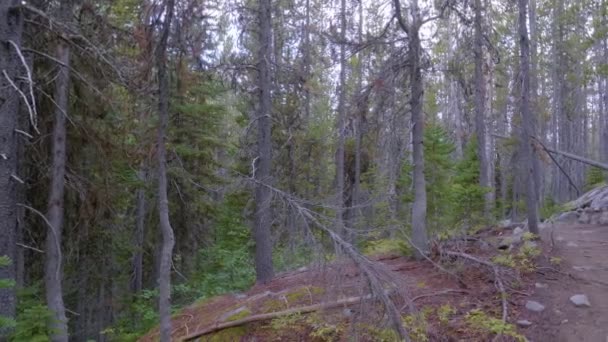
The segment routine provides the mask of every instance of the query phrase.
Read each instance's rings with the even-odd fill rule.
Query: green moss
[[[246,309],[241,310],[230,316],[225,319],[226,322],[230,321],[234,321],[250,316],[252,313],[248,308],[244,308]]]
[[[519,334],[515,326],[511,324],[504,322],[501,320],[490,316],[484,312],[478,309],[468,312],[465,318],[466,323],[469,328],[478,333],[486,334],[507,336],[511,337],[517,341],[524,341],[526,340],[524,336]]]
[[[312,287],[302,287],[293,292],[289,293],[285,296],[287,300],[290,304],[299,301],[303,299],[309,299],[311,296],[324,294],[325,290],[320,287],[310,286]]]
[[[357,329],[360,330],[361,335],[367,340],[375,342],[391,342],[398,341],[399,339],[396,333],[393,329],[389,328],[382,328],[365,323],[357,323]]]
[[[276,299],[270,299],[266,301],[262,304],[261,311],[263,313],[273,312],[282,310],[286,309],[286,303],[283,301]]]
[[[210,342],[235,342],[240,341],[246,335],[247,331],[246,326],[239,326],[241,327],[236,327],[222,330],[212,335],[207,339],[201,341]]]

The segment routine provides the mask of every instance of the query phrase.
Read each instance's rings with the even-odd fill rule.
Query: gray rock
[[[525,305],[526,309],[527,309],[530,311],[536,312],[539,313],[545,310],[545,306],[540,303],[536,301],[528,300]]]
[[[590,207],[596,209],[602,209],[608,207],[608,186],[605,186],[598,191],[593,198],[590,204]]]
[[[608,225],[608,210],[604,210],[601,214],[599,220],[599,224],[602,225]]]
[[[529,248],[537,248],[539,244],[534,241],[527,241],[524,243],[524,247]]]
[[[518,326],[523,327],[528,327],[532,325],[532,322],[531,322],[527,320],[519,320],[516,322]]]
[[[543,283],[538,282],[534,284],[537,289],[544,289],[548,288],[548,285]]]
[[[573,223],[577,221],[579,214],[575,211],[568,211],[570,212],[565,212],[559,215],[555,220],[556,222],[567,223]]]
[[[513,231],[513,236],[522,236],[524,232],[524,230],[520,227],[516,227]]]
[[[591,221],[591,217],[590,213],[586,212],[584,212],[579,216],[578,221],[578,223],[583,224],[589,224]]]
[[[593,267],[591,266],[573,266],[573,269],[580,272],[589,271],[593,269]]]
[[[565,245],[568,247],[578,247],[578,244],[575,243],[571,241],[570,241]]]
[[[591,304],[588,298],[585,294],[577,294],[570,297],[570,300],[575,306],[580,307],[589,307],[592,305]]]

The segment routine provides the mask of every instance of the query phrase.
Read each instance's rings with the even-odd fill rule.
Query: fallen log
[[[372,295],[365,295],[367,296],[351,297],[333,302],[316,304],[307,306],[293,308],[281,311],[267,313],[255,315],[232,321],[224,322],[219,322],[202,330],[198,331],[184,337],[181,341],[189,341],[202,336],[226,329],[251,323],[269,320],[288,315],[306,313],[345,306],[353,305],[367,299],[371,299]]]

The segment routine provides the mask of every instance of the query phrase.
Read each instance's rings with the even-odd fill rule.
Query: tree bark
[[[146,198],[146,195],[144,185],[147,180],[147,172],[143,161],[140,165],[140,169],[138,172],[138,178],[142,185],[137,189],[136,198],[137,203],[136,206],[136,223],[134,241],[135,247],[132,263],[132,268],[133,276],[131,289],[134,294],[138,294],[143,288],[143,246],[145,235]]]
[[[352,193],[351,198],[351,208],[349,209],[351,212],[350,218],[353,222],[356,222],[357,216],[360,211],[358,207],[361,177],[361,154],[361,147],[363,136],[363,121],[366,110],[366,106],[364,103],[360,103],[356,112],[355,135],[355,168]],[[356,78],[357,94],[359,95],[363,88],[363,68],[364,52],[360,51],[357,65]],[[363,1],[360,1],[359,6],[358,42],[363,42],[363,30],[364,20]]]
[[[16,179],[19,162],[18,157],[18,134],[14,131],[17,129],[20,98],[16,90],[12,88],[6,77],[7,76],[15,82],[22,72],[19,59],[14,46],[7,42],[12,40],[19,48],[21,44],[21,38],[23,26],[23,16],[21,12],[13,7],[20,3],[16,0],[2,0],[0,4],[0,74],[0,116],[0,237],[0,256],[6,256],[13,262],[5,267],[0,267],[0,279],[9,279],[16,280],[16,251],[17,215],[18,209],[16,205],[19,192],[24,191]],[[0,316],[15,318],[16,298],[14,286],[7,288],[0,288]],[[6,338],[9,332],[0,328],[0,340]]]
[[[47,212],[47,218],[49,222],[46,239],[45,252],[45,281],[47,305],[52,313],[52,317],[49,326],[52,332],[51,340],[56,341],[68,341],[68,330],[63,299],[62,278],[62,234],[64,218],[65,177],[67,157],[66,149],[67,144],[66,116],[69,111],[70,73],[69,69],[70,59],[70,47],[61,39],[57,46],[56,58],[63,64],[58,66],[59,71],[55,81],[55,93],[54,100],[56,104],[52,142],[52,170]],[[71,14],[71,9],[66,1],[61,3],[61,15],[67,19]]]
[[[270,70],[272,29],[271,24],[271,0],[260,0],[259,5],[258,30],[259,34],[258,75],[259,99],[257,120],[258,124],[258,132],[257,143],[258,147],[257,166],[255,177],[259,182],[256,186],[255,197],[256,207],[254,228],[255,252],[255,259],[256,279],[258,283],[268,283],[274,275],[272,256],[271,225],[271,192],[264,184],[271,183],[272,143],[271,131],[272,127],[271,114],[271,84]]]
[[[171,279],[172,253],[175,242],[173,229],[170,222],[167,184],[166,153],[165,141],[169,115],[169,83],[167,73],[167,63],[166,59],[168,38],[174,13],[174,0],[166,0],[165,5],[165,13],[158,45],[156,49],[156,62],[159,92],[158,115],[159,119],[158,138],[158,206],[162,242],[159,271],[159,305],[160,327],[160,342],[167,342],[171,340]]]
[[[474,42],[475,70],[475,125],[477,141],[477,153],[479,161],[480,173],[479,181],[480,186],[488,190],[484,196],[484,215],[488,218],[490,216],[492,205],[491,185],[489,175],[489,170],[488,155],[486,149],[486,126],[485,122],[486,92],[486,84],[484,80],[483,66],[484,64],[484,47],[482,29],[482,9],[481,0],[475,0],[475,44]]]
[[[422,109],[424,92],[421,59],[422,49],[419,32],[421,24],[420,12],[418,6],[418,0],[410,0],[411,25],[408,27],[410,70],[411,77],[410,86],[410,104],[412,127],[413,171],[414,202],[412,206],[412,240],[416,247],[416,258],[420,260],[424,257],[423,253],[428,253],[428,239],[426,227],[427,199],[426,188],[426,182],[424,172],[425,165],[424,160],[424,147],[423,143],[424,133],[424,114]]]
[[[530,100],[531,112],[534,113],[532,120],[533,125],[531,129],[533,135],[539,135],[540,127],[539,116],[538,117],[539,110],[538,95],[539,97],[538,56],[538,38],[539,38],[536,19],[536,0],[529,0],[529,16],[530,38],[530,93]],[[534,158],[534,169],[536,192],[536,197],[537,205],[540,208],[543,197],[542,195],[544,187],[544,183],[542,177],[542,172],[543,172],[541,160],[538,158]],[[542,134],[540,136],[544,138]]]
[[[347,88],[346,85],[346,47],[345,43],[346,37],[346,0],[341,0],[340,13],[340,35],[341,39],[340,50],[340,64],[339,87],[337,115],[337,137],[336,160],[336,224],[338,232],[344,236],[345,235],[343,218],[344,214],[344,170],[345,158],[344,154],[345,138],[346,95]]]
[[[524,160],[524,164],[527,170],[526,179],[527,179],[526,200],[527,206],[528,226],[531,233],[538,234],[538,217],[536,196],[534,159],[534,153],[532,149],[532,134],[531,130],[532,124],[532,113],[530,112],[529,95],[530,78],[529,71],[530,64],[529,55],[529,44],[527,26],[527,4],[528,0],[518,0],[519,20],[520,69],[521,77],[521,116],[522,120],[521,137],[521,144],[523,144]]]

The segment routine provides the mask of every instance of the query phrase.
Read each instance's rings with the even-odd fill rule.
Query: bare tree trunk
[[[166,0],[165,5],[165,14],[158,45],[156,49],[156,62],[159,90],[158,117],[159,115],[158,143],[158,206],[162,244],[159,271],[159,305],[160,327],[160,342],[167,342],[171,340],[171,279],[172,253],[175,242],[173,229],[170,222],[167,184],[166,153],[165,141],[169,115],[169,83],[167,73],[167,63],[166,58],[167,44],[174,12],[174,0]]]
[[[340,46],[340,66],[339,87],[338,102],[337,125],[337,139],[338,137],[336,152],[336,194],[337,198],[336,203],[336,223],[338,232],[344,237],[345,232],[343,219],[344,211],[344,170],[345,158],[344,154],[345,136],[346,97],[347,88],[346,85],[346,47],[344,42],[346,39],[346,0],[341,0],[340,14],[340,18],[341,25],[340,34],[342,42]]]
[[[141,162],[139,171],[138,172],[138,178],[142,185],[137,189],[136,198],[137,203],[136,206],[136,224],[134,240],[135,245],[132,263],[132,284],[131,289],[134,294],[138,294],[143,288],[143,246],[145,235],[146,198],[145,189],[143,185],[147,182],[147,173],[144,162]]]
[[[271,114],[271,79],[270,75],[271,41],[272,30],[271,25],[271,0],[259,0],[259,42],[260,46],[258,58],[258,81],[259,93],[258,134],[257,140],[258,144],[257,169],[254,176],[261,183],[256,186],[255,199],[256,205],[254,235],[255,245],[255,258],[256,278],[258,283],[266,283],[272,279],[274,275],[272,256],[271,226],[271,195],[270,190],[263,184],[271,182],[272,145],[271,132],[272,127]]]
[[[16,280],[16,271],[15,262],[16,256],[17,208],[16,204],[19,192],[23,191],[17,177],[18,163],[18,135],[15,131],[18,124],[19,103],[20,98],[16,90],[11,87],[7,77],[16,83],[23,70],[14,46],[7,42],[12,41],[19,49],[21,45],[21,37],[23,25],[23,17],[21,11],[12,7],[20,3],[16,0],[2,0],[0,4],[0,62],[0,70],[7,73],[0,76],[0,230],[0,257],[7,256],[12,262],[4,267],[0,266],[0,280],[9,279]],[[7,288],[0,288],[0,316],[15,319],[16,298],[14,286]],[[10,331],[0,329],[0,340],[5,339]]]
[[[69,111],[69,96],[70,86],[69,82],[70,74],[68,66],[70,62],[70,47],[60,39],[57,46],[57,58],[63,65],[58,66],[59,70],[55,82],[55,100],[56,105],[52,143],[52,169],[50,189],[48,201],[47,216],[50,225],[47,230],[45,256],[45,279],[47,304],[53,315],[50,322],[50,328],[53,332],[52,341],[68,341],[68,330],[63,299],[62,280],[62,254],[61,249],[64,212],[65,175],[67,158],[66,149],[66,116]],[[61,10],[64,17],[71,15],[70,8],[63,1]]]
[[[361,177],[361,145],[363,137],[363,120],[366,110],[366,105],[362,103],[358,107],[356,112],[355,135],[355,170],[351,200],[351,207],[350,211],[352,212],[351,219],[356,222],[359,211],[358,207]],[[364,52],[360,50],[358,61],[356,76],[357,94],[360,94],[363,87],[363,68]],[[363,1],[360,1],[359,6],[359,14],[358,37],[359,42],[363,42],[363,26],[364,22],[363,5]]]
[[[603,128],[600,132],[600,145],[601,143],[600,152],[600,161],[608,163],[608,79],[605,75],[600,78],[600,84],[602,84],[599,100],[602,105],[599,118],[602,123]],[[603,61],[603,63],[608,63],[608,37],[605,36],[601,41],[602,51],[600,54]],[[608,24],[608,13],[606,8],[607,4],[605,0],[602,0],[601,5],[604,10],[601,13],[601,19],[602,27],[606,27]],[[606,175],[606,181],[608,181],[608,172]]]
[[[425,166],[424,161],[424,147],[423,143],[424,133],[424,114],[422,110],[424,91],[421,61],[422,50],[419,32],[421,24],[420,12],[418,6],[418,0],[410,0],[411,24],[409,27],[409,53],[411,78],[410,89],[411,92],[410,105],[412,125],[413,171],[414,201],[412,207],[412,226],[413,234],[412,239],[418,250],[422,252],[416,252],[416,258],[421,259],[424,257],[421,253],[428,253],[428,239],[426,225],[427,202],[426,185],[424,170]]]
[[[305,23],[304,42],[304,46],[303,50],[304,58],[303,64],[305,81],[304,93],[305,97],[304,102],[304,122],[308,125],[310,119],[311,103],[310,89],[311,77],[312,76],[310,71],[311,67],[311,61],[310,28],[310,0],[306,0],[305,9]]]
[[[538,80],[538,34],[536,18],[536,0],[530,0],[529,5],[530,46],[531,51],[530,76],[530,104],[532,113],[534,113],[532,120],[533,125],[531,129],[533,135],[539,135],[539,128],[538,115],[539,111],[538,96],[539,81]],[[541,160],[538,158],[534,158],[534,171],[537,199],[536,197],[537,205],[540,207],[542,201],[543,185],[542,172],[543,172]],[[543,141],[545,137],[541,135]]]
[[[529,44],[527,26],[526,22],[527,16],[527,0],[518,0],[519,18],[520,61],[521,85],[521,115],[522,119],[521,138],[522,149],[524,153],[524,165],[528,171],[526,175],[527,180],[526,199],[527,206],[528,226],[531,233],[538,234],[538,215],[536,201],[535,172],[534,163],[534,154],[532,148],[532,134],[531,130],[532,124],[532,113],[530,112],[529,95],[530,78],[529,71]]]
[[[490,216],[492,205],[492,198],[489,191],[491,187],[489,176],[488,156],[486,149],[486,127],[485,123],[486,91],[486,85],[484,81],[483,65],[484,63],[483,49],[482,16],[481,0],[475,0],[475,41],[474,45],[475,65],[475,123],[477,142],[477,153],[479,161],[480,173],[479,181],[481,186],[489,190],[484,196],[484,214],[487,218]]]

